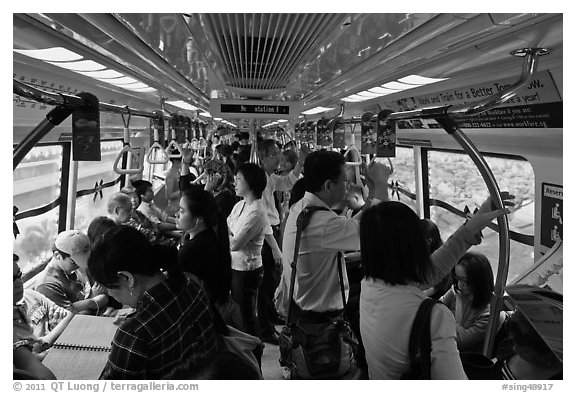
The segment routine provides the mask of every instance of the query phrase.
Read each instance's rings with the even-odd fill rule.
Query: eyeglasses
[[[469,283],[468,282],[467,279],[461,277],[456,275],[457,274],[453,274],[452,277],[454,282],[461,282],[465,284]]]

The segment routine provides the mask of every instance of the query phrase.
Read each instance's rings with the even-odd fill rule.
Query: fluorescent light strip
[[[88,71],[90,72],[82,71],[76,71],[76,72],[89,77],[101,80],[107,79],[111,79],[125,77],[125,75],[121,73],[111,69],[104,69],[106,70],[98,71]]]
[[[13,49],[13,51],[30,57],[45,61],[74,61],[81,60],[83,57],[80,55],[67,49],[60,47],[56,47],[52,48],[33,50],[25,50]]]
[[[413,85],[402,83],[396,81],[392,81],[385,84],[381,85],[381,87],[399,91],[410,89],[418,87],[418,85]]]
[[[125,77],[110,79],[105,79],[104,81],[117,86],[124,87],[124,85],[129,85],[138,83],[142,83],[137,80],[133,78],[125,76]]]
[[[141,88],[135,89],[131,88],[130,90],[132,90],[138,92],[151,92],[156,91],[156,89],[151,87],[144,87],[146,88]]]
[[[364,91],[356,94],[357,96],[364,97],[370,99],[382,96],[387,94],[389,93],[384,94],[372,93],[373,92]]]
[[[409,76],[402,78],[401,77],[398,81],[402,83],[412,84],[417,85],[424,85],[439,82],[447,79],[449,78],[433,78],[425,77],[417,75],[409,75]]]
[[[303,112],[300,112],[305,115],[310,115],[328,111],[334,109],[332,108],[317,107]]]
[[[355,98],[345,97],[340,100],[347,102],[361,102],[366,100],[369,98],[360,98],[362,99]]]
[[[390,94],[396,92],[393,90],[388,89],[381,87],[376,87],[366,90],[369,92],[377,94],[384,95]]]
[[[149,86],[141,82],[136,82],[136,83],[120,86],[130,90],[135,90],[145,88],[149,88]]]
[[[63,68],[70,70],[77,71],[98,71],[105,70],[106,67],[92,60],[80,60],[82,61],[66,62],[60,62],[46,61],[47,63]]]
[[[189,110],[197,110],[198,108],[188,103],[181,100],[177,101],[166,101],[166,104],[169,104],[178,107],[182,109]]]

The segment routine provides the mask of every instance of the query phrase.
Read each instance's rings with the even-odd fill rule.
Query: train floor
[[[276,345],[265,343],[265,347],[262,356],[261,367],[264,380],[283,380],[283,372],[282,368],[279,363],[280,353],[279,347]],[[279,330],[279,327],[276,329]]]

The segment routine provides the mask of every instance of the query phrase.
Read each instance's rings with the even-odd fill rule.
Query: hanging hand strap
[[[296,268],[299,252],[301,238],[303,230],[308,226],[311,217],[313,213],[319,210],[331,210],[325,207],[315,206],[308,206],[303,209],[299,215],[297,219],[296,226],[297,231],[296,234],[295,245],[294,249],[293,260],[291,264],[292,269],[291,276],[289,291],[289,302],[287,315],[286,320],[286,325],[290,324],[291,318],[291,314],[293,297],[296,275]]]

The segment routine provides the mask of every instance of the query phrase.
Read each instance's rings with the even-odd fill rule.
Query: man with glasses
[[[52,258],[37,281],[35,289],[58,305],[76,313],[91,314],[98,313],[106,308],[108,297],[104,290],[98,286],[90,287],[85,272],[80,278],[77,272],[81,267],[86,273],[87,262],[90,250],[90,244],[88,236],[77,230],[70,230],[59,233],[54,242]]]
[[[314,213],[301,239],[293,300],[300,310],[323,312],[342,310],[343,307],[337,267],[339,253],[348,250],[360,250],[359,224],[362,213],[372,205],[388,199],[387,183],[392,170],[389,166],[373,162],[366,174],[369,191],[369,196],[361,211],[352,218],[343,217],[330,210],[321,210]],[[306,206],[317,206],[330,209],[344,199],[350,182],[346,174],[344,157],[340,153],[329,151],[316,151],[307,156],[304,166],[306,191],[304,197],[292,206],[286,223],[283,240],[283,282],[289,283],[292,270],[291,265],[294,251],[296,234],[296,220]],[[345,291],[347,297],[349,287],[345,266],[342,266]],[[288,286],[281,285],[283,291]]]

